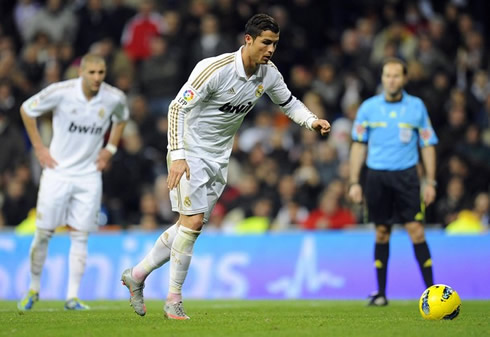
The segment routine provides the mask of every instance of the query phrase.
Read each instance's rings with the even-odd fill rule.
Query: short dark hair
[[[384,69],[385,65],[395,63],[393,64],[398,64],[402,66],[403,74],[403,75],[407,75],[408,70],[407,69],[407,65],[402,59],[394,57],[389,57],[384,60],[382,66],[382,72]]]
[[[258,36],[264,31],[271,31],[276,34],[280,32],[279,26],[274,18],[266,14],[256,14],[249,19],[245,26],[245,34],[250,35],[254,40]]]

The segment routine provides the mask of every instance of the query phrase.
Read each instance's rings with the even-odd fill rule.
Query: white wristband
[[[117,146],[114,145],[110,143],[107,143],[106,147],[105,145],[105,149],[111,153],[112,155],[116,155],[114,154],[116,153],[118,149]]]

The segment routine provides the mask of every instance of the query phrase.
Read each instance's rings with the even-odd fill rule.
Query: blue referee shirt
[[[408,94],[404,90],[401,101],[393,102],[386,101],[383,93],[368,99],[359,107],[352,131],[352,140],[359,142],[368,143],[367,166],[372,169],[393,171],[406,169],[415,165],[419,162],[418,147],[437,145],[438,139],[431,125],[427,110],[421,99]]]

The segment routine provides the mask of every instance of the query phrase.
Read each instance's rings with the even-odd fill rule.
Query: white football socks
[[[175,224],[168,228],[156,241],[149,253],[145,256],[143,260],[138,263],[132,270],[132,276],[135,281],[139,282],[143,282],[150,273],[154,270],[160,267],[164,264],[170,260],[171,248],[178,231],[179,225]]]
[[[180,297],[182,286],[185,280],[188,271],[192,256],[194,244],[201,232],[190,229],[183,226],[180,226],[172,246],[170,261],[171,261],[170,268],[169,294],[169,298],[173,298],[172,294]]]
[[[76,231],[71,231],[70,233],[71,243],[69,255],[69,270],[68,287],[66,300],[78,297],[78,293],[82,277],[84,273],[87,259],[88,232]]]
[[[55,231],[36,228],[35,234],[30,248],[30,262],[31,280],[29,289],[38,292],[40,291],[40,285],[41,275],[47,254],[47,250],[49,242],[54,232]]]

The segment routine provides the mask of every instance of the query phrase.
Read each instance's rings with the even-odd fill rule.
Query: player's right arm
[[[54,158],[51,157],[49,150],[43,143],[38,130],[37,125],[36,119],[32,117],[28,116],[22,106],[20,111],[23,122],[28,135],[32,145],[35,151],[35,154],[41,165],[44,169],[45,167],[54,168],[57,164]]]
[[[349,189],[348,194],[352,201],[358,203],[362,202],[362,188],[360,184],[360,175],[362,167],[366,159],[367,152],[368,130],[368,122],[366,105],[364,104],[359,108],[352,130],[352,137],[353,141],[350,152],[350,162],[349,160],[350,172]]]
[[[168,147],[170,164],[168,168],[168,175],[167,182],[169,190],[176,188],[185,172],[187,179],[190,179],[190,169],[186,161],[184,146],[184,122],[186,113],[192,110],[203,98],[208,97],[213,91],[217,80],[214,72],[222,66],[232,61],[233,57],[230,55],[223,58],[214,58],[204,60],[198,63],[192,72],[188,80],[180,90],[176,97],[170,104],[168,114]]]
[[[354,202],[359,203],[362,201],[362,188],[360,184],[360,175],[361,169],[366,157],[367,149],[367,145],[363,143],[357,142],[353,142],[350,153],[350,162],[349,160],[350,171],[349,196]]]
[[[51,155],[48,148],[43,143],[37,127],[36,118],[48,111],[53,110],[58,103],[61,96],[59,93],[60,91],[60,84],[53,84],[43,90],[30,98],[23,103],[20,109],[20,113],[29,138],[34,149],[37,158],[43,168],[53,168],[58,164],[54,158]]]

